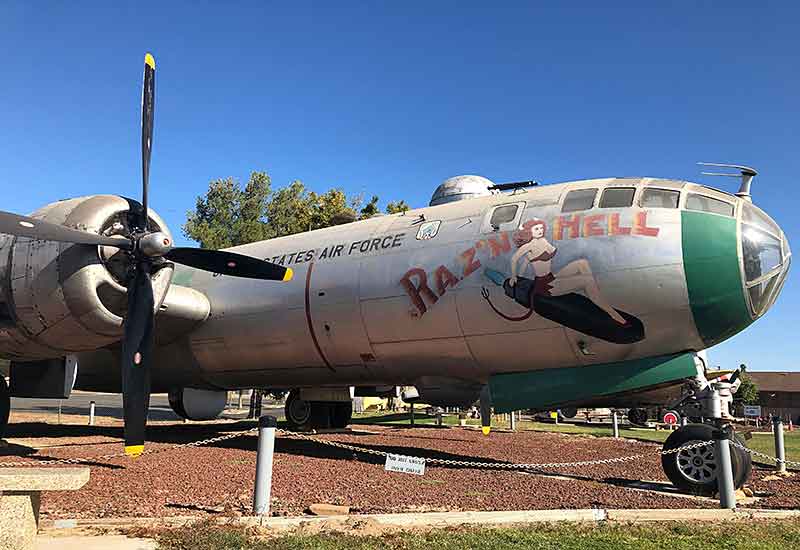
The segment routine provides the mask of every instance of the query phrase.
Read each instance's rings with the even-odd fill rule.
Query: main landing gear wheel
[[[629,410],[627,415],[630,423],[640,426],[646,426],[648,418],[648,413],[646,409],[642,408],[633,408]]]
[[[287,398],[285,405],[285,416],[287,421],[295,427],[299,427],[307,425],[311,419],[312,415],[312,407],[310,402],[300,399],[298,390],[291,390]]]
[[[4,377],[0,374],[0,440],[4,437],[10,414],[10,393]]]
[[[352,417],[352,401],[338,402],[306,401],[300,398],[298,390],[291,390],[285,405],[285,416],[287,421],[295,427],[304,427],[316,429],[323,428],[344,428],[349,425]]]
[[[718,484],[718,473],[713,442],[706,445],[661,456],[662,467],[669,480],[679,489],[690,494],[710,496],[717,492]],[[675,431],[668,437],[663,446],[664,451],[711,440],[714,429],[712,426],[703,424],[690,424]],[[731,444],[731,460],[735,489],[741,488],[749,478],[752,467],[751,457],[749,453]],[[733,440],[743,445],[744,441],[736,434]]]

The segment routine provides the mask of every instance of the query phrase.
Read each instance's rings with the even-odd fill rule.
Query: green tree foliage
[[[393,201],[388,203],[386,207],[386,214],[392,214],[401,213],[410,210],[410,206],[403,200]]]
[[[745,405],[757,405],[759,402],[759,394],[757,385],[746,371],[746,365],[741,363],[740,368],[741,372],[739,378],[741,382],[740,386],[735,395],[735,400]]]
[[[244,188],[232,177],[211,181],[206,194],[197,198],[195,210],[187,213],[187,221],[182,229],[186,236],[200,243],[202,248],[219,249],[302,232],[369,218],[379,213],[378,196],[373,196],[365,205],[362,196],[348,198],[344,191],[335,188],[321,194],[307,190],[302,182],[295,180],[285,187],[276,190],[272,189],[270,177],[265,172],[253,172]],[[408,209],[408,205],[403,201],[388,204],[387,213],[401,212]]]

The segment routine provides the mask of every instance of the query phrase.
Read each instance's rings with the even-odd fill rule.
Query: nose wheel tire
[[[718,472],[713,442],[703,446],[684,450],[662,456],[662,467],[669,480],[679,489],[690,494],[710,496],[717,492],[718,484]],[[702,424],[692,424],[681,428],[672,433],[664,443],[663,450],[670,450],[711,440],[714,427]],[[750,453],[731,445],[731,459],[735,489],[741,488],[749,478],[752,466]],[[734,440],[743,445],[744,441],[736,434]]]
[[[10,414],[10,393],[4,377],[0,374],[0,440],[4,437]]]

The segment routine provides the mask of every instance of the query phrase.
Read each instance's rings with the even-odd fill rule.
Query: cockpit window
[[[784,245],[781,232],[776,223],[759,209],[751,204],[744,202],[742,216],[741,237],[745,276],[753,312],[758,315],[764,312],[776,297],[785,278],[785,267],[782,274],[780,268],[784,261],[789,262],[788,253],[784,253]]]
[[[595,197],[597,193],[597,189],[581,189],[571,191],[566,195],[561,212],[569,212],[592,209]]]
[[[641,207],[646,208],[670,208],[674,209],[678,207],[680,192],[675,190],[671,190],[654,188],[645,188],[641,196],[640,203]]]
[[[686,201],[686,209],[689,210],[708,212],[721,215],[729,216],[733,216],[734,209],[734,205],[730,203],[703,195],[695,194],[689,194]]]
[[[635,192],[635,188],[608,188],[603,191],[599,205],[600,208],[620,208],[632,206]]]
[[[517,204],[512,204],[499,207],[495,209],[491,216],[490,225],[494,227],[498,227],[502,224],[510,222],[515,219],[518,208],[519,208]]]

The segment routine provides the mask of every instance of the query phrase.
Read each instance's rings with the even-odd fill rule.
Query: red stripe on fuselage
[[[320,346],[314,330],[311,314],[310,305],[310,283],[314,262],[310,262],[308,265],[305,287],[305,310],[309,331],[313,342],[319,356],[327,367],[332,371],[335,372],[335,370],[324,354]]]

